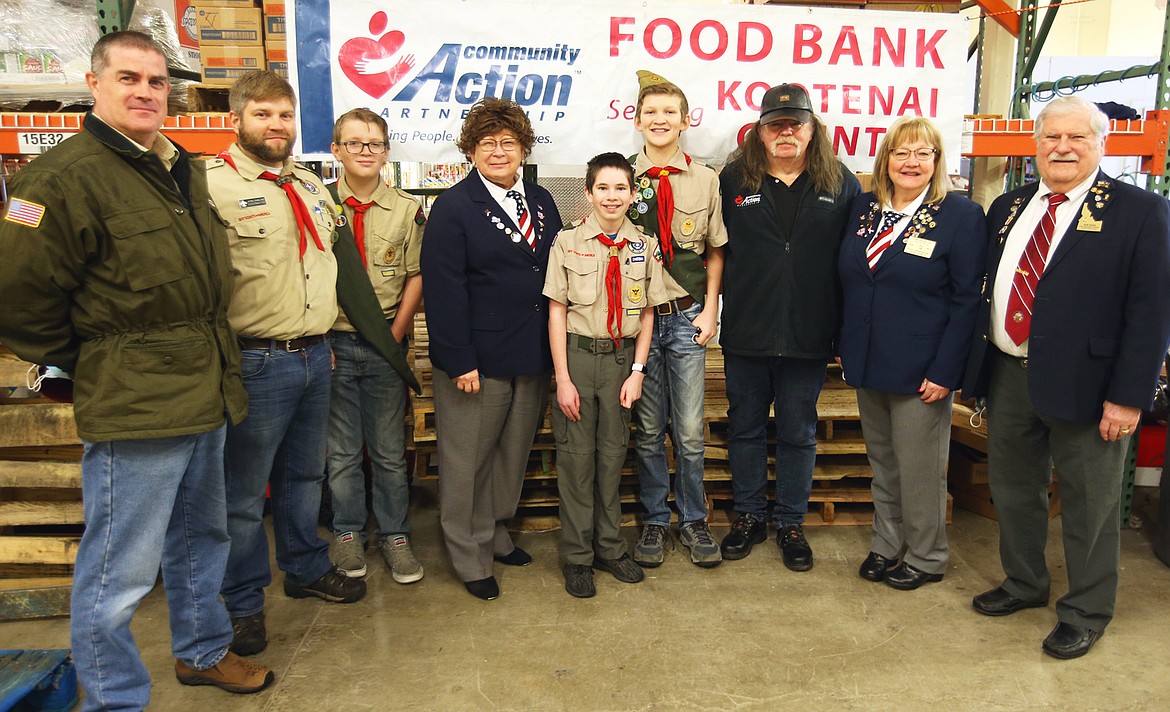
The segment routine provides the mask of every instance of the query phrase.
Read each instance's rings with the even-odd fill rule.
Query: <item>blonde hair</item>
[[[889,174],[889,155],[895,148],[917,141],[923,142],[935,150],[934,169],[924,203],[941,203],[945,198],[950,188],[942,146],[942,136],[938,129],[929,119],[918,117],[904,117],[897,120],[886,133],[876,153],[872,175],[872,190],[879,204],[885,206],[891,205],[894,193],[894,186]]]

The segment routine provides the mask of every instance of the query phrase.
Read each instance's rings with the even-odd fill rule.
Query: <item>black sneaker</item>
[[[565,590],[574,597],[583,598],[593,597],[596,593],[592,568],[585,565],[566,564],[563,568],[565,580]]]
[[[592,566],[596,569],[609,572],[620,581],[627,583],[638,583],[644,579],[644,571],[627,553],[616,559],[604,559],[595,555]]]
[[[730,560],[738,560],[747,557],[750,553],[754,545],[764,542],[767,538],[766,523],[749,514],[741,514],[721,543],[721,550],[723,558]]]
[[[232,618],[233,638],[229,649],[233,653],[242,657],[254,655],[263,651],[267,644],[264,612],[251,615]]]
[[[284,582],[284,590],[286,595],[292,598],[304,598],[315,596],[329,602],[342,603],[352,603],[361,600],[366,593],[366,583],[361,578],[349,578],[335,566],[318,579],[310,584],[303,586],[294,583],[286,576]]]
[[[784,565],[791,570],[800,572],[810,570],[813,566],[813,556],[811,548],[806,539],[801,525],[791,525],[780,528],[777,534],[777,545],[781,548]]]

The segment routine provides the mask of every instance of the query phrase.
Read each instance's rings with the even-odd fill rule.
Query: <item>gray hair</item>
[[[156,53],[165,59],[166,55],[161,47],[147,34],[135,31],[119,31],[105,35],[98,40],[91,52],[91,70],[95,75],[102,76],[109,64],[109,54],[110,48],[115,46]]]
[[[1036,118],[1034,125],[1033,139],[1039,141],[1044,133],[1044,122],[1048,117],[1063,116],[1079,113],[1084,113],[1088,115],[1091,129],[1098,142],[1103,145],[1109,132],[1109,120],[1106,114],[1099,109],[1096,104],[1078,96],[1063,96],[1052,100],[1045,105]]]

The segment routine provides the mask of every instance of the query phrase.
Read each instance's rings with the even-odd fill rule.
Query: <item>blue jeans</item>
[[[405,428],[406,386],[400,375],[373,348],[368,342],[355,332],[334,332],[331,341],[335,359],[328,431],[328,458],[329,484],[333,499],[333,530],[338,533],[363,531],[367,517],[364,475],[361,468],[363,440],[372,465],[372,502],[380,537],[411,533],[407,518],[409,495],[405,456]]]
[[[817,401],[825,378],[825,361],[814,359],[739,356],[724,351],[729,424],[728,452],[732,474],[734,511],[763,519],[767,519],[767,453],[766,430],[770,408],[775,402],[776,442],[776,494],[773,520],[776,528],[801,524],[807,511],[816,454]]]
[[[693,321],[701,311],[701,305],[697,303],[681,312],[655,317],[651,345],[641,397],[633,406],[638,424],[634,440],[638,464],[640,499],[646,511],[644,522],[667,525],[671,519],[667,500],[670,487],[665,448],[668,415],[676,465],[675,493],[680,523],[706,520],[707,511],[703,481],[704,463],[703,422],[706,347],[696,344],[692,339],[696,331]]]
[[[165,438],[84,443],[82,482],[86,526],[76,557],[71,608],[72,648],[79,679],[86,692],[83,709],[144,709],[150,700],[151,682],[128,625],[140,601],[154,587],[161,565],[168,604],[173,656],[200,670],[219,663],[232,639],[232,626],[218,595],[228,557],[223,470],[224,426],[207,433]]]
[[[331,351],[327,341],[296,351],[245,349],[242,355],[242,376],[249,398],[249,415],[238,425],[229,427],[226,442],[226,472],[229,533],[231,537],[231,551],[222,591],[227,608],[233,617],[252,615],[264,610],[264,588],[272,582],[267,538],[263,523],[265,485],[270,485],[277,565],[295,585],[308,585],[331,569],[327,543],[316,534],[325,468],[326,432],[329,418]]]

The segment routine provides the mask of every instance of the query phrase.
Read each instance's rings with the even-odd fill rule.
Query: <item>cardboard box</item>
[[[221,6],[210,6],[196,5],[196,17],[200,46],[202,50],[210,46],[216,47],[233,46],[257,46],[262,44],[262,20],[261,11],[257,8],[240,8]]]
[[[278,15],[282,16],[286,15],[286,0],[263,0],[263,10],[265,15]]]
[[[266,57],[269,62],[277,62],[288,63],[288,56],[286,44],[282,42],[270,42],[266,43],[265,48]]]
[[[985,454],[956,443],[952,443],[949,460],[948,477],[949,481],[958,481],[967,484],[988,484],[988,469],[987,458]]]
[[[265,27],[265,39],[278,39],[282,40],[286,38],[286,24],[284,15],[264,15]]]
[[[214,85],[230,85],[238,78],[248,72],[265,68],[266,62],[263,48],[258,46],[250,47],[223,47],[213,46],[202,48],[203,74],[203,83]]]
[[[289,71],[287,62],[270,61],[268,64],[268,69],[284,79],[289,79]]]

